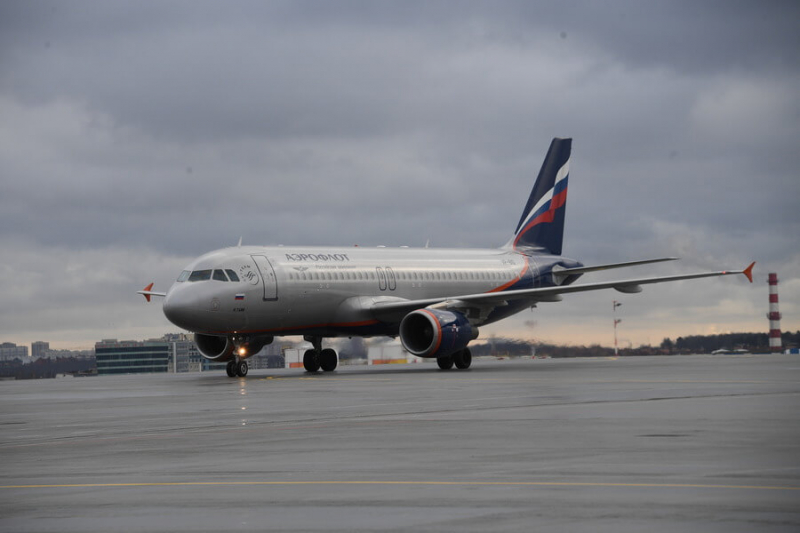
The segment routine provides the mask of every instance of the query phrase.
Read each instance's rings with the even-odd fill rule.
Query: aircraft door
[[[393,292],[396,288],[396,280],[395,275],[392,268],[390,267],[386,267],[386,272],[388,284],[388,289]]]
[[[384,271],[384,269],[380,267],[376,267],[376,270],[379,284],[379,288],[381,291],[385,291],[387,287],[387,280]]]
[[[251,255],[257,266],[263,282],[264,292],[263,299],[266,301],[273,301],[278,299],[277,292],[277,281],[275,272],[270,262],[265,255]]]

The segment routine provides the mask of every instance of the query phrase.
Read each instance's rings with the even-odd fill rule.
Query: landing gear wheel
[[[437,363],[440,369],[444,370],[448,370],[452,368],[454,364],[453,356],[446,356],[444,357],[437,358]]]
[[[303,359],[303,366],[307,372],[312,373],[318,371],[320,367],[320,358],[319,353],[315,350],[310,349],[305,351]]]
[[[235,369],[236,362],[234,361],[229,361],[226,366],[226,372],[229,378],[230,377],[236,377],[236,367]]]
[[[338,364],[338,358],[336,352],[332,349],[325,349],[320,352],[319,359],[320,366],[323,371],[328,372],[335,370]]]
[[[459,369],[466,369],[470,367],[472,359],[471,352],[468,347],[460,351],[453,354],[453,359],[455,366]]]
[[[247,376],[249,368],[248,365],[249,364],[245,361],[241,361],[236,364],[236,373],[239,377],[243,377]]]

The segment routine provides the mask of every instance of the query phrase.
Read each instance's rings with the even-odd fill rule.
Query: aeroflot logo
[[[350,260],[347,254],[285,254],[287,260],[292,261],[322,261],[345,262]]]

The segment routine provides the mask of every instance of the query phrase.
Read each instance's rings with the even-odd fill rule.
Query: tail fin
[[[513,238],[506,246],[515,248],[526,247],[543,248],[555,255],[561,255],[563,236],[570,156],[572,139],[554,138],[549,149],[517,227]]]

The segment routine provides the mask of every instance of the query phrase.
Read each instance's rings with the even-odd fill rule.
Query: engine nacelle
[[[200,353],[206,358],[215,361],[223,362],[233,359],[236,354],[242,359],[258,353],[264,346],[273,343],[274,336],[256,336],[238,337],[234,338],[230,337],[199,334],[195,334],[194,339]]]
[[[248,357],[257,354],[264,346],[273,343],[274,337],[272,336],[257,336],[253,337],[248,337],[239,345],[245,347],[245,353],[242,357]]]
[[[203,357],[211,360],[223,362],[232,359],[235,346],[231,339],[225,336],[221,336],[198,334],[194,335],[195,344]]]
[[[465,348],[470,341],[478,337],[478,329],[472,327],[466,317],[462,313],[433,309],[420,309],[407,314],[400,324],[399,335],[404,348],[413,355],[426,358],[444,357]]]

